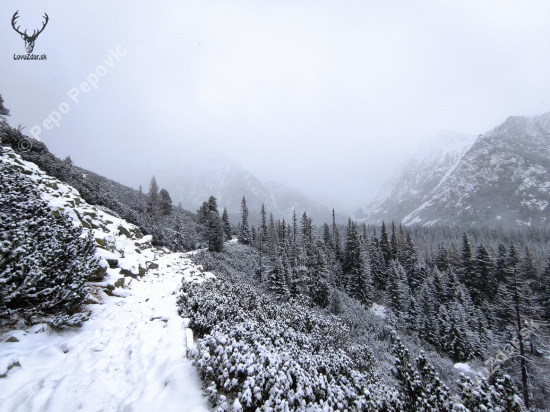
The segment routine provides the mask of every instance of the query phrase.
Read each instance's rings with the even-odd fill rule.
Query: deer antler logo
[[[19,31],[19,26],[15,28],[16,20],[19,17],[17,12],[13,15],[12,22],[12,26],[17,33],[19,33],[25,42],[25,46],[28,53],[32,53],[36,39],[40,33],[44,30],[49,20],[48,14],[44,13],[45,23],[44,21],[43,26],[39,31],[34,30],[32,35],[30,36],[27,35],[27,30],[24,32]]]

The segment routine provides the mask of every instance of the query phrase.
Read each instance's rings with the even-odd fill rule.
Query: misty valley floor
[[[159,269],[149,272],[141,280],[133,279],[128,287],[114,291],[121,296],[105,296],[102,305],[91,305],[93,317],[80,328],[58,333],[44,330],[42,324],[25,331],[21,330],[9,332],[0,339],[0,375],[4,374],[9,364],[20,364],[8,370],[6,378],[0,378],[0,411],[4,412],[123,411],[183,411],[196,412],[209,410],[206,398],[202,397],[201,384],[197,372],[185,356],[188,337],[187,322],[177,314],[176,298],[181,282],[183,270],[192,266],[191,262],[180,254],[169,254],[158,258]],[[15,338],[19,342],[5,342],[11,337]]]

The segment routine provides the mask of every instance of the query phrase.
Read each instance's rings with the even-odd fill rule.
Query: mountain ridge
[[[447,163],[445,175],[441,176],[439,183],[429,190],[425,187],[416,197],[416,202],[407,202],[397,196],[398,191],[395,187],[385,205],[395,207],[383,215],[372,212],[359,217],[368,223],[376,219],[396,220],[408,225],[415,224],[430,225],[435,224],[468,225],[479,224],[492,226],[515,227],[538,225],[549,225],[550,211],[547,207],[550,201],[550,113],[534,116],[510,116],[505,121],[488,132],[479,136],[470,148],[459,157],[456,167]],[[400,176],[403,182],[423,175],[419,169],[414,167],[408,170],[405,168]]]

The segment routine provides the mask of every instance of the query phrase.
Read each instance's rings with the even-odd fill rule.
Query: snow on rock
[[[75,189],[46,174],[35,165],[24,160],[8,148],[4,148],[6,154],[1,159],[20,169],[34,181],[54,213],[64,212],[70,216],[75,224],[83,227],[85,236],[91,230],[98,246],[97,252],[105,275],[102,282],[90,283],[91,292],[86,300],[93,315],[81,328],[68,328],[60,332],[54,332],[44,325],[36,325],[26,330],[11,331],[0,336],[0,412],[129,411],[209,411],[207,399],[202,396],[201,382],[195,369],[185,355],[193,344],[192,332],[187,327],[188,321],[178,315],[176,301],[183,277],[195,283],[215,276],[195,265],[186,255],[152,247],[151,236],[144,236],[137,227],[116,216],[107,209],[87,204]]]
[[[109,261],[119,269],[109,272],[106,281],[114,284],[121,276],[142,276],[154,258],[155,254],[162,254],[161,249],[154,249],[151,243],[152,237],[143,235],[138,227],[120,218],[113,212],[108,211],[105,207],[90,205],[83,200],[77,190],[40,170],[35,164],[24,160],[10,148],[3,148],[5,153],[1,160],[20,170],[35,182],[37,188],[42,193],[42,197],[52,208],[52,213],[65,213],[72,219],[75,225],[83,227],[83,238],[87,235],[88,231],[92,231],[97,245],[97,254],[101,259],[101,265],[104,269],[110,266]]]

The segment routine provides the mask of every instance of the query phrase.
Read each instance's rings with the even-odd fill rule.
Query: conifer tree
[[[497,256],[495,260],[495,286],[505,283],[507,282],[506,276],[508,265],[507,250],[505,246],[500,242],[497,249]]]
[[[318,239],[314,239],[313,252],[309,262],[308,261],[309,281],[309,294],[313,301],[318,305],[322,307],[327,307],[330,301],[329,274],[327,258],[327,252],[323,242]],[[367,289],[359,285],[359,286],[363,290]],[[368,299],[368,296],[363,298]]]
[[[418,261],[418,253],[415,246],[410,233],[407,233],[405,239],[405,244],[400,253],[401,257],[401,262],[405,270],[408,284],[411,290],[415,289],[421,284],[422,280],[422,273]]]
[[[330,231],[330,229],[327,223],[325,222],[323,225],[323,240],[325,244],[325,245],[329,250],[333,251],[332,237]]]
[[[157,224],[161,219],[163,214],[162,207],[162,201],[160,196],[159,189],[158,185],[154,176],[153,176],[151,180],[149,188],[149,192],[147,196],[147,210],[149,214]]]
[[[397,238],[395,222],[393,221],[392,220],[391,226],[390,247],[390,253],[391,259],[399,261],[401,260],[398,258],[399,252],[398,247],[399,249]]]
[[[267,218],[266,213],[265,206],[266,205],[262,204],[260,214],[260,225],[258,229],[258,241],[257,239],[258,246],[259,258],[258,277],[261,283],[264,279],[263,280],[264,273],[264,265],[266,265],[268,252],[268,233]]]
[[[391,261],[388,270],[388,288],[387,290],[389,301],[391,307],[397,315],[402,316],[407,313],[410,299],[409,289],[407,283],[405,271],[400,263],[396,261]]]
[[[264,242],[267,240],[268,236],[267,216],[264,204],[262,204],[260,215],[261,219],[259,230],[261,240]]]
[[[0,119],[4,116],[10,116],[10,112],[4,105],[4,100],[1,94],[0,95]]]
[[[370,259],[371,271],[373,279],[373,284],[375,289],[383,291],[387,288],[387,270],[383,255],[380,249],[375,235],[374,235],[369,241],[367,246]]]
[[[190,221],[185,215],[182,208],[179,207],[175,209],[175,213],[173,227],[172,242],[174,249],[181,252],[185,251],[194,247],[196,241],[194,231],[194,226]]]
[[[255,247],[257,244],[257,231],[255,225],[252,225],[251,228],[250,233],[251,231],[251,245]]]
[[[473,265],[471,248],[470,243],[468,237],[466,233],[464,233],[462,239],[462,248],[460,260],[460,270],[461,280],[468,288],[472,288],[472,279]]]
[[[526,348],[527,341],[524,335],[524,328],[528,322],[538,320],[539,308],[536,301],[536,297],[531,287],[532,284],[526,276],[530,276],[522,272],[522,268],[529,273],[529,265],[524,261],[520,262],[515,253],[515,249],[512,244],[510,249],[509,262],[511,265],[509,269],[508,282],[505,288],[499,288],[499,293],[496,298],[497,311],[501,317],[500,321],[503,326],[512,331],[512,337],[519,352],[519,362],[521,378],[522,392],[522,397],[526,408],[530,408],[530,387],[527,367],[530,362]],[[524,259],[528,259],[527,255]]]
[[[386,264],[387,266],[392,258],[391,248],[386,227],[385,222],[382,222],[381,231],[380,244],[380,248]]]
[[[518,394],[510,376],[508,375],[497,372],[493,378],[494,383],[491,388],[493,404],[496,408],[501,407],[503,411],[510,412],[525,412],[526,410],[525,406]]]
[[[273,213],[270,213],[270,216],[268,229],[267,248],[269,252],[272,256],[276,255],[277,239],[277,233],[274,220]]]
[[[222,219],[224,230],[225,239],[230,240],[231,240],[232,236],[232,227],[231,225],[226,207],[224,207],[224,210],[222,215]]]
[[[336,222],[335,214],[335,210],[333,208],[332,213],[332,240],[333,242],[332,249],[334,252],[336,258],[341,264],[343,260],[343,256],[341,246],[341,239],[338,226]]]
[[[439,243],[437,253],[435,258],[434,263],[438,269],[439,270],[443,272],[446,271],[449,267],[449,261],[447,249],[445,247],[442,243]]]
[[[468,322],[468,316],[461,303],[457,300],[454,300],[449,303],[449,307],[443,327],[441,339],[442,341],[442,348],[451,355],[453,362],[462,362],[471,359],[475,353],[475,349],[471,333]]]
[[[409,412],[449,412],[454,410],[452,401],[448,387],[442,382],[432,365],[427,360],[423,352],[415,361],[414,366],[410,359],[409,351],[401,342],[398,337],[393,339],[397,341],[393,347],[393,353],[395,357],[395,375],[399,383],[401,390],[403,405],[399,410]]]
[[[219,252],[223,250],[224,238],[224,226],[222,220],[219,215],[216,198],[214,196],[210,196],[209,200],[203,203],[201,207],[198,211],[198,222],[201,227],[201,231],[200,233],[203,241],[207,243],[208,249],[210,251],[214,251]]]
[[[364,305],[368,306],[372,303],[373,297],[373,284],[370,270],[370,266],[359,236],[356,223],[349,219],[348,224],[344,256],[344,261],[343,272],[348,294],[356,299]]]
[[[547,260],[546,266],[544,270],[541,275],[538,285],[538,290],[539,302],[538,302],[541,307],[543,315],[543,319],[548,322],[550,319],[550,256]]]
[[[286,255],[282,247],[278,247],[278,249],[268,273],[269,279],[269,289],[276,295],[281,299],[286,299],[290,293],[287,282],[288,274],[288,262],[286,259]]]
[[[507,267],[510,268],[516,268],[519,264],[520,261],[518,253],[516,248],[515,247],[514,243],[510,244],[510,248],[507,261]],[[508,273],[510,273],[510,270],[508,270]]]
[[[166,216],[170,214],[172,210],[172,200],[170,196],[168,191],[165,189],[161,189],[159,193],[161,210],[162,210],[162,215]]]
[[[239,243],[248,245],[250,242],[250,230],[248,220],[249,211],[247,206],[245,197],[243,196],[241,203],[241,216],[242,220],[241,221],[239,233],[238,238]]]
[[[519,269],[521,273],[522,278],[531,283],[535,282],[537,279],[537,270],[533,263],[533,258],[529,247],[526,247],[524,253],[523,257],[521,258],[520,263]]]
[[[494,284],[494,279],[493,264],[488,252],[483,243],[480,243],[476,251],[476,255],[473,261],[473,265],[471,273],[471,279],[469,282],[471,295],[473,300],[476,305],[481,305],[487,299],[493,299],[493,291],[490,290],[490,286]]]
[[[437,300],[431,278],[427,278],[420,287],[416,290],[416,301],[418,308],[417,323],[419,336],[425,341],[438,347],[441,347],[440,320],[443,321],[442,314],[440,311],[440,304]]]

